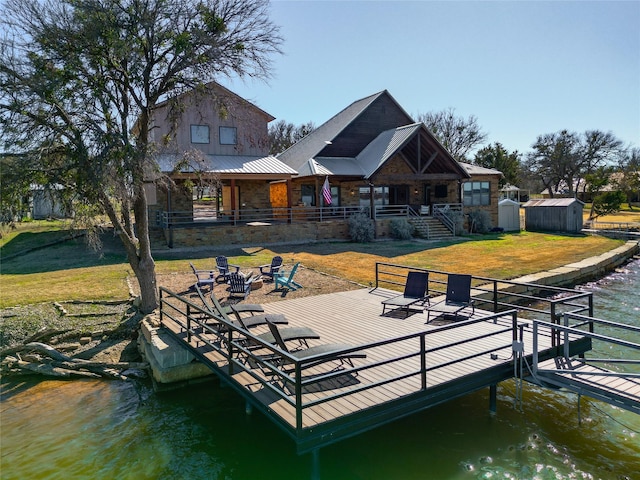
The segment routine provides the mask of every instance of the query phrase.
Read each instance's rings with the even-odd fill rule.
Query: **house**
[[[275,118],[216,83],[211,83],[202,90],[195,90],[165,102],[154,109],[152,129],[160,169],[174,180],[179,188],[163,187],[150,176],[148,194],[151,212],[168,246],[226,243],[244,244],[349,238],[347,220],[355,212],[366,212],[375,221],[377,237],[387,236],[391,217],[404,216],[413,221],[425,213],[442,228],[455,231],[455,225],[449,216],[462,215],[465,207],[489,210],[494,224],[498,221],[498,185],[501,172],[457,162],[422,123],[416,123],[386,90],[356,101],[276,157],[268,155],[268,123]],[[206,216],[194,204],[193,185],[208,180],[217,192],[215,203]],[[329,191],[323,196],[323,188],[327,183]]]
[[[414,212],[424,211],[435,212],[439,206],[451,206],[461,212],[463,206],[488,210],[495,225],[498,221],[497,210],[501,172],[457,162],[439,142],[423,123],[416,123],[386,90],[354,102],[277,157],[299,173],[293,179],[293,203],[306,206],[329,206],[320,193],[326,177],[331,187],[331,205],[367,208],[375,220],[383,213],[392,209],[386,207],[407,205]]]
[[[165,240],[172,247],[176,237],[188,231],[176,232],[181,228],[189,228],[197,221],[221,224],[239,219],[241,214],[271,207],[272,189],[280,193],[280,203],[290,207],[290,179],[297,172],[269,154],[268,124],[274,117],[217,83],[212,82],[206,85],[165,101],[154,107],[150,129],[151,140],[156,146],[155,156],[161,173],[170,177],[174,184],[159,181],[152,171],[147,173],[146,189],[151,221],[156,220],[156,227],[164,229]],[[194,186],[206,184],[215,203],[202,214],[194,204]],[[189,239],[189,243],[209,240],[209,231]]]

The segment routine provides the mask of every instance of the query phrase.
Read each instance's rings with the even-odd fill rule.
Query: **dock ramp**
[[[564,389],[605,402],[618,407],[640,414],[640,344],[615,336],[616,332],[628,332],[626,338],[640,338],[640,327],[608,321],[576,314],[566,313],[564,326],[538,321],[533,323],[534,340],[540,330],[552,329],[556,337],[569,337],[580,334],[590,338],[594,346],[589,355],[571,356],[561,347],[558,356],[539,362],[534,348],[533,363],[527,381],[546,387]],[[616,356],[610,354],[603,358],[602,352],[618,352]],[[596,327],[608,334],[595,333]]]

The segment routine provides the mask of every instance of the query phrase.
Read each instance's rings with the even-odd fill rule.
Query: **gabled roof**
[[[384,96],[388,96],[402,112],[404,112],[387,91],[387,89],[354,102],[323,124],[307,135],[283,152],[277,155],[278,158],[289,165],[293,168],[300,171],[308,160],[319,156],[323,150],[335,140],[338,135],[365,111],[373,103],[378,99]]]
[[[279,175],[284,177],[298,174],[297,171],[291,168],[273,156],[262,157],[248,156],[204,155],[204,161],[203,170],[210,173],[221,174],[254,175]],[[173,154],[162,154],[157,157],[157,161],[160,168],[163,173],[169,173],[173,172],[179,157]],[[187,167],[180,171],[180,173],[193,173],[195,169]]]
[[[468,178],[469,174],[449,153],[423,123],[415,123],[386,90],[356,101],[276,157],[298,171],[299,176],[328,175],[350,176],[370,179],[393,156],[401,154],[416,174],[424,175],[445,173],[457,178]]]
[[[439,147],[439,153],[436,167],[465,178],[470,177],[466,171],[437,141],[423,123],[415,123],[382,132],[355,157],[318,157],[309,160],[298,171],[300,176],[311,175],[328,175],[355,176],[369,179],[393,156],[411,149],[411,153],[404,156],[415,158],[411,165],[416,173],[424,173],[428,171],[435,157],[427,149],[428,145],[432,148]],[[422,141],[422,152],[418,146]]]
[[[218,90],[228,96],[235,98],[240,104],[245,104],[268,118],[267,123],[275,119],[275,117],[254,104],[225,87],[214,81],[213,81],[187,91],[181,92],[174,96],[168,98],[156,104],[153,108],[156,109],[160,108],[168,104],[170,100],[181,99],[198,94],[208,95],[215,90]]]
[[[400,150],[419,130],[422,124],[418,123],[383,132],[362,151],[357,157],[358,162],[361,164],[365,173],[365,178],[368,178],[376,172],[383,164]]]

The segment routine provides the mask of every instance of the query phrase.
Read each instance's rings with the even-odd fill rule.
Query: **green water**
[[[1,419],[1,479],[308,479],[312,477],[312,456],[296,454],[293,442],[260,413],[246,414],[243,400],[227,388],[214,383],[163,394],[155,394],[147,384],[98,381],[41,381],[37,380],[2,382]],[[497,415],[488,413],[488,391],[477,392],[320,450],[320,478],[325,479],[570,479],[640,479],[640,416],[583,397],[581,402],[582,424],[578,425],[577,396],[525,385],[523,411],[513,408],[514,382],[500,384]],[[584,287],[595,292],[596,316],[640,324],[640,262],[633,262],[624,271]]]

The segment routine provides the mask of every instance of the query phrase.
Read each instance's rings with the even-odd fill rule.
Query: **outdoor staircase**
[[[433,240],[448,238],[453,237],[453,233],[438,219],[431,216],[414,216],[408,218],[409,222],[415,227],[415,236],[422,238]]]

